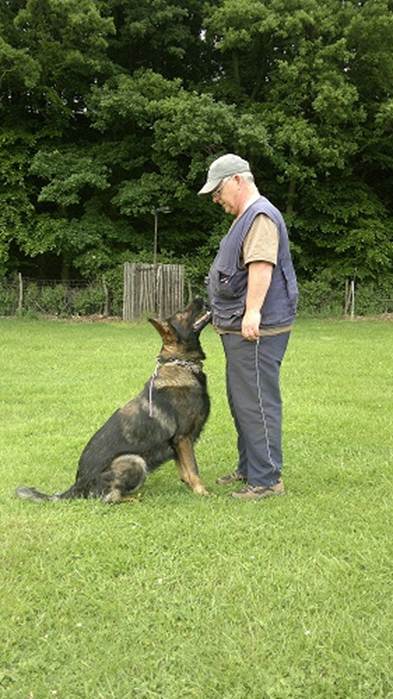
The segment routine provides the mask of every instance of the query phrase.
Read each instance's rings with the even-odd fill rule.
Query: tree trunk
[[[63,253],[62,257],[61,274],[61,278],[62,282],[66,283],[69,282],[70,278],[71,263],[69,255]]]

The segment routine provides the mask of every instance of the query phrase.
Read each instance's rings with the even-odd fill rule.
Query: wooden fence
[[[123,320],[134,320],[150,314],[159,318],[168,317],[183,307],[184,303],[184,266],[175,264],[157,265],[137,263],[124,263],[124,272],[123,313]]]

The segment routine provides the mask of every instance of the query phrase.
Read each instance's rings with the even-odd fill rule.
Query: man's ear
[[[167,341],[173,337],[173,331],[170,327],[167,321],[162,321],[158,319],[152,318],[148,318],[148,320],[158,332],[164,341]]]

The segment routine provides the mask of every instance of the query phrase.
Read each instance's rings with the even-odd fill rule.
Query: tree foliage
[[[299,277],[310,279],[328,269],[333,279],[354,275],[374,280],[392,273],[393,251],[392,171],[393,157],[393,0],[206,0],[138,0],[4,0],[0,8],[0,269],[3,274],[22,267],[47,275],[49,264],[65,277],[75,272],[89,278],[108,270],[129,256],[149,258],[152,250],[153,210],[168,206],[171,213],[159,217],[161,254],[185,260],[200,277],[208,264],[215,243],[226,224],[216,206],[196,196],[209,163],[220,154],[233,150],[250,160],[260,188],[286,213]]]

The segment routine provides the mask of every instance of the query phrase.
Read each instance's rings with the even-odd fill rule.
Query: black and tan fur
[[[114,413],[89,441],[80,457],[75,483],[65,492],[47,495],[33,488],[21,487],[15,491],[19,497],[37,501],[97,497],[108,503],[118,503],[125,499],[142,485],[147,475],[168,460],[175,459],[180,477],[196,494],[207,495],[206,490],[199,477],[194,451],[194,444],[201,432],[209,413],[209,402],[206,379],[202,369],[202,362],[205,357],[199,341],[200,330],[209,322],[209,314],[204,312],[203,302],[197,298],[185,310],[164,321],[149,319],[162,337],[163,343],[153,379],[148,381],[139,395]]]

